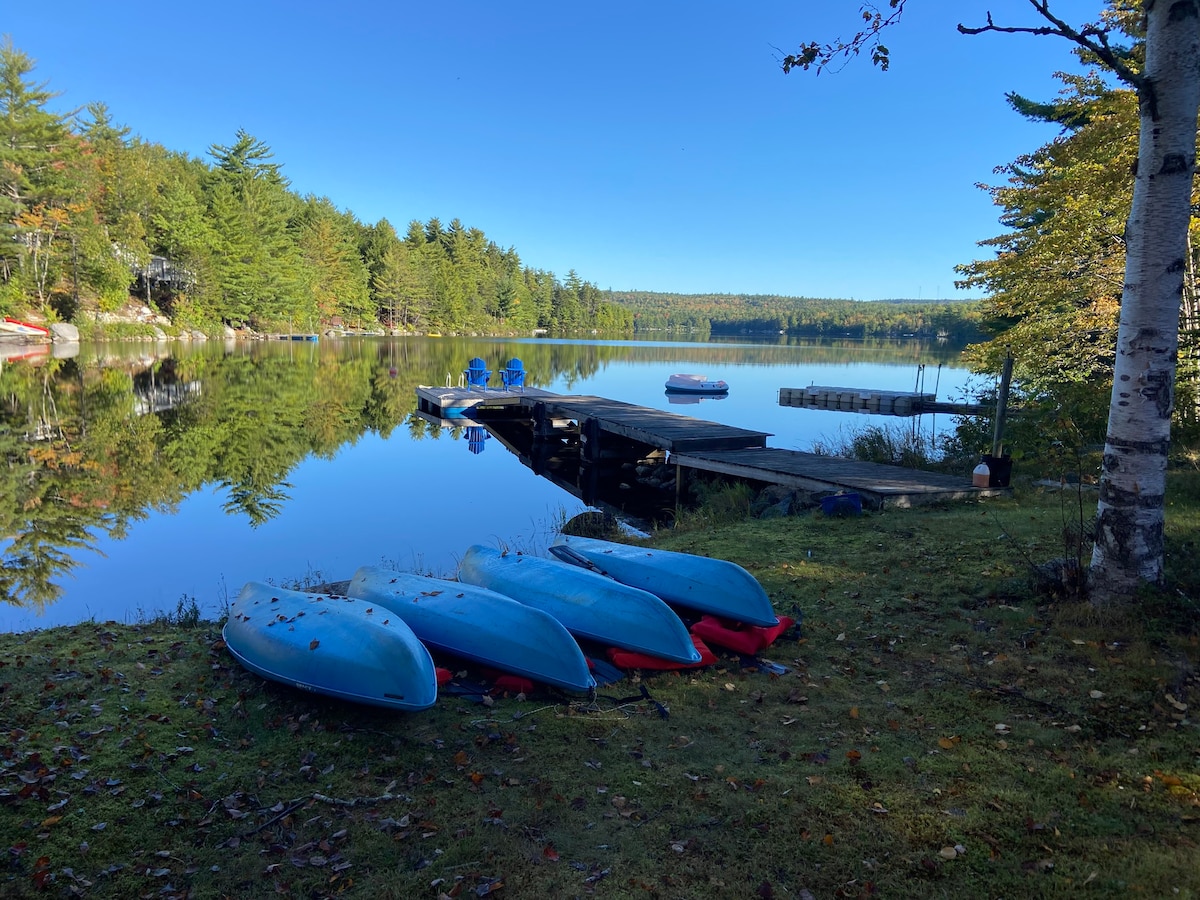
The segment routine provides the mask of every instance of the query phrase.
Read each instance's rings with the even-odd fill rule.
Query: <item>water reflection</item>
[[[472,425],[465,428],[465,432],[464,436],[468,443],[468,448],[471,453],[476,455],[482,453],[485,448],[484,443],[490,436],[484,427],[477,425]]]
[[[670,404],[698,404],[703,401],[714,400],[724,400],[729,396],[728,392],[716,393],[701,393],[695,392],[683,393],[669,390],[664,392]]]
[[[669,485],[647,491],[642,472],[580,462],[578,454],[493,427],[490,434],[469,421],[428,421],[416,413],[416,385],[455,382],[467,359],[478,356],[494,368],[517,356],[524,360],[525,384],[564,393],[593,393],[647,406],[661,402],[664,375],[681,367],[740,369],[738,398],[712,407],[744,427],[783,430],[764,423],[781,416],[774,393],[783,382],[802,384],[814,377],[803,367],[871,365],[901,369],[907,382],[916,363],[954,363],[956,350],[913,343],[847,341],[820,343],[573,341],[554,339],[378,339],[289,342],[134,343],[4,347],[0,371],[0,533],[0,590],[9,602],[39,608],[60,598],[65,577],[100,550],[111,551],[139,522],[177,514],[184,503],[211,495],[232,522],[222,531],[206,519],[203,537],[185,522],[177,559],[146,558],[145,567],[170,573],[182,568],[185,558],[228,556],[227,545],[286,516],[298,493],[318,490],[299,471],[308,460],[326,463],[348,481],[336,495],[317,501],[326,517],[346,504],[362,519],[361,506],[379,494],[381,483],[412,493],[438,483],[447,493],[461,489],[452,479],[478,477],[480,485],[465,488],[474,505],[489,504],[494,485],[502,483],[522,500],[536,492],[516,481],[502,453],[480,453],[494,437],[537,473],[587,505],[618,503],[633,515],[654,520],[671,502]],[[430,534],[430,519],[442,514],[423,499],[420,508],[392,510],[414,544]],[[446,437],[465,440],[475,474],[462,476],[461,455],[422,452],[421,445]],[[488,509],[490,527],[500,535],[531,515],[529,509]],[[341,463],[352,449],[380,454],[366,462]],[[301,525],[319,537],[321,516]],[[787,410],[782,415],[795,418],[818,414]],[[258,570],[256,578],[294,574]]]

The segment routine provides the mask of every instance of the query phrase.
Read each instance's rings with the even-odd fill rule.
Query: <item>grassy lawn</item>
[[[831,519],[819,515],[692,526],[656,536],[658,546],[733,559],[758,576],[780,612],[803,617],[803,628],[764,654],[787,670],[777,675],[726,656],[716,666],[679,673],[643,674],[602,688],[594,703],[559,696],[495,697],[490,703],[446,694],[426,713],[400,714],[323,700],[264,681],[239,667],[222,647],[219,624],[82,625],[0,638],[0,844],[7,849],[0,894],[105,897],[583,897],[640,898],[1200,896],[1199,574],[1193,570],[1200,519],[1200,478],[1176,476],[1168,513],[1171,586],[1131,611],[1104,614],[1034,589],[1033,566],[1065,553],[1064,529],[1079,517],[1076,496],[1018,487],[1013,499]]]

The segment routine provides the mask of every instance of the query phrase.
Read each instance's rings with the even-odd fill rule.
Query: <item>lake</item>
[[[415,414],[417,385],[457,383],[468,359],[480,355],[496,372],[510,356],[523,359],[529,385],[558,393],[595,395],[773,434],[767,446],[803,450],[869,424],[934,432],[952,428],[951,416],[906,419],[778,406],[778,389],[816,384],[936,393],[940,400],[965,398],[969,378],[956,349],[912,341],[808,341],[782,337],[695,341],[462,338],[322,338],[319,343],[271,342],[86,345],[73,358],[5,362],[0,365],[0,440],[9,461],[0,509],[5,604],[0,604],[0,629],[19,631],[96,619],[132,622],[195,601],[206,618],[218,616],[246,581],[309,582],[346,579],[365,563],[451,576],[468,545],[481,543],[540,553],[564,520],[587,508],[574,494],[535,474],[495,439],[463,428],[436,427]],[[729,382],[728,397],[677,404],[663,389],[669,374],[696,372]]]

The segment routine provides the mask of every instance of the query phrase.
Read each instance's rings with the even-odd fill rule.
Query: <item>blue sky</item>
[[[975,243],[1000,232],[996,209],[976,184],[996,180],[992,170],[1054,137],[1055,128],[1025,122],[1005,105],[1006,90],[1048,100],[1059,89],[1051,74],[1077,66],[1065,40],[1023,35],[959,36],[956,23],[982,24],[989,8],[999,24],[1040,24],[1026,0],[910,0],[903,22],[886,37],[894,63],[884,74],[861,58],[836,74],[782,73],[777,60],[804,40],[849,35],[857,25],[857,0],[767,0],[755,3],[658,0],[317,4],[302,2],[66,2],[53,4],[7,3],[0,30],[38,63],[33,77],[61,93],[54,106],[61,112],[102,100],[114,118],[145,138],[205,159],[211,144],[229,144],[240,127],[271,147],[297,192],[323,195],[368,223],[387,218],[402,234],[409,220],[458,219],[503,247],[515,247],[525,264],[564,276],[570,269],[602,288],[882,299],[955,297],[953,266],[988,253]],[[1101,0],[1054,0],[1051,10],[1074,24],[1096,19]]]

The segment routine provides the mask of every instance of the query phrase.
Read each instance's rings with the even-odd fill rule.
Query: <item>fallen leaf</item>
[[[319,639],[313,639],[310,643],[309,647],[310,651],[317,649],[320,643]]]

